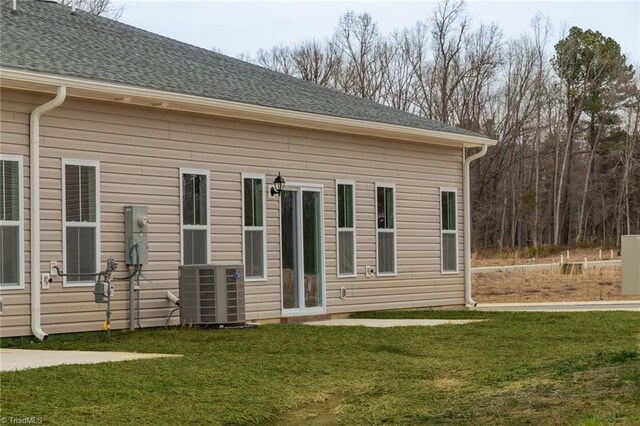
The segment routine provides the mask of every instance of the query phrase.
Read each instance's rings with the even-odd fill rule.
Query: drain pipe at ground
[[[179,300],[178,296],[177,296],[170,291],[167,291],[166,294],[166,298],[174,304],[176,305],[180,305]]]
[[[43,114],[52,110],[62,104],[66,97],[66,86],[60,86],[54,99],[34,109],[30,117],[30,232],[30,241],[31,291],[31,329],[34,336],[39,340],[44,340],[49,336],[42,330],[41,323],[40,272],[40,162],[40,118]]]
[[[464,223],[464,277],[465,299],[465,303],[467,307],[475,307],[477,304],[472,297],[471,266],[471,213],[470,190],[470,164],[475,160],[485,155],[489,146],[485,143],[479,152],[465,159],[463,169],[463,195],[464,215],[463,219]]]

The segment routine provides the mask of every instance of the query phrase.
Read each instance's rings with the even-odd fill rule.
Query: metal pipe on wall
[[[464,275],[465,303],[467,307],[475,307],[477,304],[472,297],[471,266],[471,216],[470,193],[470,163],[485,155],[489,146],[485,144],[479,152],[465,159],[463,169],[463,179],[464,229]]]
[[[135,275],[134,271],[137,266],[131,265],[128,266],[129,276],[129,318],[129,330],[132,331],[135,329],[135,321],[134,316],[135,318],[134,297],[134,275]]]

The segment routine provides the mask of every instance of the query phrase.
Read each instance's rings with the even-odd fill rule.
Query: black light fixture
[[[274,196],[280,194],[280,192],[284,189],[286,182],[281,176],[279,172],[277,177],[274,180],[273,185],[270,191],[271,196]]]

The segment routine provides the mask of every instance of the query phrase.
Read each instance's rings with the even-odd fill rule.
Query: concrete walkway
[[[21,370],[29,368],[37,368],[67,364],[92,364],[106,362],[111,362],[168,357],[181,357],[181,355],[146,353],[108,352],[86,351],[63,351],[41,350],[9,349],[0,349],[0,372]]]
[[[557,302],[535,303],[480,303],[475,307],[469,310],[486,311],[523,311],[536,312],[540,311],[553,312],[595,311],[640,311],[640,300],[632,301],[602,301],[580,302]]]
[[[305,325],[324,326],[353,326],[376,327],[383,328],[405,326],[432,326],[448,324],[464,324],[481,321],[483,320],[449,320],[427,319],[355,319],[348,318],[346,319],[337,319],[322,321],[306,322]]]

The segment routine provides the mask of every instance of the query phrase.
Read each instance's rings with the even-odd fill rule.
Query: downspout
[[[45,340],[48,336],[41,328],[40,268],[40,156],[40,118],[43,114],[52,110],[62,104],[66,97],[66,86],[59,86],[57,89],[57,94],[54,99],[34,109],[30,117],[30,234],[31,238],[30,243],[31,281],[31,329],[34,336],[39,340]]]
[[[470,190],[470,164],[475,160],[485,155],[489,146],[485,143],[479,152],[465,159],[463,169],[463,194],[464,214],[463,218],[464,224],[464,274],[465,296],[465,303],[467,307],[474,307],[478,304],[473,300],[472,295],[471,266],[471,213]]]

